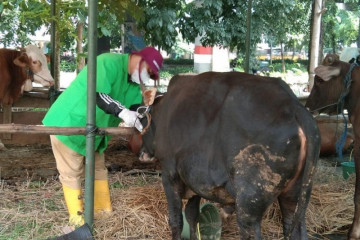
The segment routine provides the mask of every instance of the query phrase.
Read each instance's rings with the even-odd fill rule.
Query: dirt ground
[[[33,145],[29,146],[17,146],[11,145],[6,147],[6,149],[0,151],[0,179],[3,180],[9,184],[19,181],[36,180],[45,180],[49,178],[57,178],[58,174],[54,157],[50,145],[45,145],[37,146]],[[143,163],[138,160],[137,156],[128,150],[127,146],[127,142],[115,137],[111,141],[109,146],[105,153],[105,157],[106,165],[110,173],[115,172],[125,172],[139,170],[146,170],[153,171],[160,170],[160,166],[158,162],[152,163]]]
[[[58,176],[55,159],[52,152],[50,145],[30,145],[26,146],[6,145],[6,149],[0,150],[0,179],[10,185],[20,181],[37,180],[56,179]],[[144,163],[139,161],[137,156],[130,151],[127,146],[127,142],[120,137],[114,136],[111,140],[107,149],[105,152],[105,162],[110,174],[111,173],[132,171],[134,172],[138,171],[155,172],[161,170],[160,164],[158,161],[153,163]],[[328,163],[336,164],[336,157],[322,157],[321,159],[326,161]],[[344,154],[344,159],[346,159],[348,154]]]

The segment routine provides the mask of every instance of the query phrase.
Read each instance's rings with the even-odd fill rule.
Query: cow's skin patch
[[[281,180],[281,175],[272,171],[272,170],[267,163],[267,161],[277,162],[281,162],[286,161],[284,157],[274,155],[265,147],[261,145],[254,144],[246,147],[240,151],[238,155],[234,159],[234,163],[235,175],[246,176],[250,173],[254,173],[255,168],[257,181],[252,183],[256,186],[268,192],[274,192],[276,187],[278,186]]]

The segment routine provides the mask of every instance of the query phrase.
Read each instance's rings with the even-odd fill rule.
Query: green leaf
[[[101,29],[102,34],[105,36],[111,36],[111,31],[104,26],[102,26]]]

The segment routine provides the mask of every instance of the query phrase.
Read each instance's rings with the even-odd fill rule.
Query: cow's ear
[[[29,59],[27,55],[27,54],[24,53],[22,54],[13,61],[15,65],[19,66],[20,67],[25,67],[29,65]]]
[[[314,69],[314,73],[322,79],[322,80],[327,81],[328,81],[333,78],[339,76],[340,72],[340,68],[336,67],[335,67],[320,65]]]

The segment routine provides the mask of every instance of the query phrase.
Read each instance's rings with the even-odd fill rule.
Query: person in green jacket
[[[135,127],[141,132],[142,126],[138,118],[137,110],[130,110],[132,105],[138,105],[142,103],[141,83],[146,84],[150,79],[159,80],[159,71],[163,63],[163,59],[159,51],[151,47],[147,47],[139,51],[128,54],[105,53],[97,56],[96,109],[96,127],[117,127],[122,120],[126,126]],[[84,224],[82,195],[81,186],[84,176],[84,161],[86,153],[86,137],[82,135],[67,136],[63,135],[51,135],[50,137],[53,151],[59,173],[59,179],[62,184],[65,200],[69,214],[69,224],[77,226]],[[58,98],[50,108],[42,122],[45,126],[68,127],[86,127],[87,87],[87,67],[85,67],[70,85]],[[95,171],[94,194],[94,213],[95,217],[112,211],[107,172],[105,165],[104,152],[108,144],[109,136],[95,136]]]

